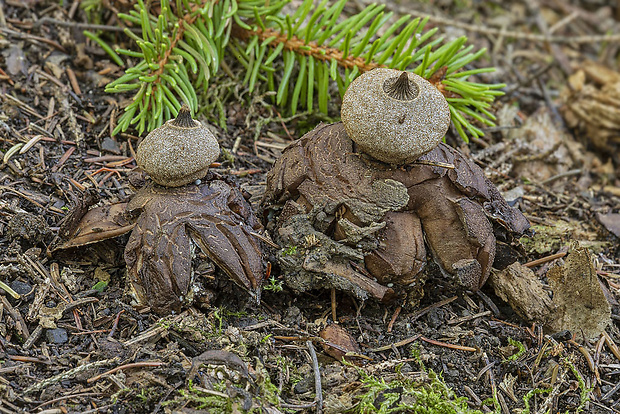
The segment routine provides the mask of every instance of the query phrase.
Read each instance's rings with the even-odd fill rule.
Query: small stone
[[[314,376],[310,375],[305,377],[294,386],[294,390],[293,390],[295,394],[304,394],[308,392],[314,391],[315,384],[314,381],[315,381]]]
[[[298,324],[301,313],[300,309],[298,307],[294,306],[290,306],[286,311],[283,319],[283,323],[287,325],[294,325]]]
[[[63,344],[67,342],[68,342],[68,334],[66,330],[61,328],[57,328],[55,329],[48,329],[46,332],[46,337],[48,341],[48,342],[56,344]]]
[[[25,282],[18,280],[13,280],[9,285],[15,292],[21,295],[26,295],[32,292],[32,286],[29,284]]]
[[[506,192],[501,193],[505,199],[510,206],[514,207],[522,198],[525,194],[525,190],[522,187],[518,186]]]
[[[101,144],[101,150],[105,152],[107,152],[118,155],[121,153],[120,149],[117,142],[110,137],[105,137]]]
[[[433,309],[428,312],[426,319],[428,324],[432,328],[436,329],[441,326],[445,324],[445,318],[444,311],[440,309]]]

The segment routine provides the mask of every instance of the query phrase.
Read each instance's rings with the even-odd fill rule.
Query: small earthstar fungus
[[[495,258],[497,235],[509,241],[529,228],[529,224],[521,212],[509,206],[480,168],[458,151],[441,142],[449,124],[448,104],[442,94],[427,81],[413,74],[389,69],[376,69],[362,75],[351,84],[343,99],[342,122],[319,126],[288,146],[267,176],[267,186],[263,204],[263,216],[273,237],[283,248],[279,257],[285,280],[293,290],[301,292],[319,288],[334,288],[346,291],[361,299],[371,297],[386,302],[406,295],[408,305],[416,306],[423,293],[427,256],[432,257],[444,275],[465,289],[477,290],[486,282]]]
[[[182,186],[204,177],[207,173],[210,164],[218,159],[220,152],[218,143],[213,133],[199,122],[192,119],[189,107],[185,105],[180,109],[177,117],[149,133],[145,139],[139,144],[136,156],[137,165],[150,176],[157,184],[167,187],[173,187]]]
[[[230,181],[208,170],[209,166],[219,155],[219,146],[212,133],[192,118],[188,107],[183,106],[176,118],[150,133],[139,146],[136,155],[138,164],[156,183],[148,183],[138,191],[129,202],[92,208],[78,220],[67,220],[75,225],[62,233],[69,237],[51,249],[51,253],[96,242],[132,231],[123,253],[127,266],[128,285],[139,303],[149,305],[156,313],[163,314],[181,310],[182,306],[196,300],[207,302],[213,293],[205,289],[194,279],[199,272],[194,265],[199,261],[201,269],[220,269],[258,301],[262,282],[266,267],[259,233],[262,229],[240,189]],[[197,253],[199,249],[205,257],[199,260]]]

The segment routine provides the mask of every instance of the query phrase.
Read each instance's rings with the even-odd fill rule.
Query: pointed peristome
[[[409,79],[409,74],[405,71],[397,78],[391,78],[385,81],[383,87],[385,93],[392,98],[404,101],[409,101],[415,99],[419,93],[419,89],[416,84]]]
[[[191,114],[191,110],[187,104],[184,104],[179,110],[178,115],[172,123],[175,126],[181,128],[194,128],[199,126],[196,121],[194,121]]]

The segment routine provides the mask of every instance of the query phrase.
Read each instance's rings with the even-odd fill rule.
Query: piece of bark
[[[589,251],[585,248],[573,247],[566,258],[564,264],[550,269],[547,274],[554,293],[553,301],[557,308],[546,327],[555,332],[563,330],[569,330],[578,334],[582,334],[588,339],[597,339],[611,322],[611,307],[603,292]]]
[[[538,323],[545,323],[549,320],[556,309],[556,305],[552,301],[548,294],[543,288],[542,283],[531,269],[516,262],[501,271],[492,273],[490,279],[490,283],[497,295],[503,300],[508,303],[517,314],[528,321],[534,321]]]

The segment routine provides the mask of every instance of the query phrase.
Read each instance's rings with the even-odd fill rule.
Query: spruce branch
[[[147,9],[143,0],[138,0],[133,11],[118,16],[127,23],[142,28],[141,37],[126,29],[125,34],[134,40],[137,47],[132,50],[118,49],[117,53],[138,59],[138,63],[105,89],[110,92],[136,91],[133,100],[119,120],[115,133],[136,124],[139,133],[159,126],[164,120],[176,115],[182,100],[197,112],[200,97],[206,97],[211,78],[225,61],[233,57],[246,69],[243,83],[251,90],[273,91],[275,104],[291,116],[301,109],[313,111],[317,103],[319,112],[327,113],[331,86],[335,84],[341,97],[349,84],[360,74],[379,66],[412,71],[432,82],[448,99],[455,129],[467,141],[469,136],[478,137],[484,134],[477,125],[494,125],[494,117],[489,110],[495,97],[501,95],[502,84],[488,85],[474,82],[469,79],[494,68],[470,69],[470,64],[482,56],[485,50],[475,52],[464,36],[445,43],[435,36],[437,29],[423,31],[427,20],[404,15],[392,23],[393,13],[384,11],[385,6],[372,4],[355,16],[340,18],[347,0],[338,0],[330,5],[327,0],[305,0],[291,15],[280,12],[290,0],[278,0],[267,3],[256,0],[176,0],[173,5],[169,0],[162,0],[158,8]],[[222,120],[222,102],[217,101],[217,109]]]

